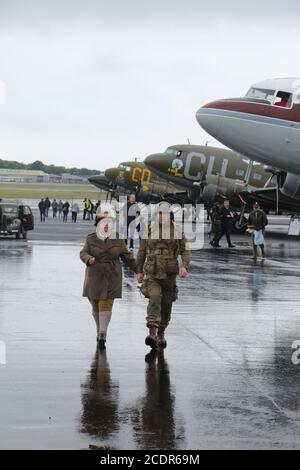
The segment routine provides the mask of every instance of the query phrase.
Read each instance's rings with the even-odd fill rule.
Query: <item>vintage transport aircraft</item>
[[[133,161],[126,161],[121,163],[116,167],[108,168],[103,174],[90,177],[89,180],[92,184],[107,192],[113,198],[118,198],[127,194],[135,193],[137,201],[147,204],[152,203],[156,203],[165,200],[171,203],[181,202],[186,195],[182,188],[157,176],[151,169],[147,168],[143,162]]]
[[[242,98],[221,99],[205,105],[197,111],[196,118],[201,127],[226,146],[254,160],[264,163],[276,177],[278,205],[283,202],[293,203],[295,201],[300,201],[300,78],[281,78],[277,79],[267,80],[252,85],[246,95]],[[269,198],[268,190],[265,190],[263,197]]]
[[[189,199],[196,203],[212,204],[214,201],[228,198],[237,209],[246,201],[250,207],[254,200],[259,200],[266,210],[293,212],[300,212],[300,200],[282,195],[278,199],[277,182],[281,182],[282,175],[275,174],[263,165],[256,162],[252,162],[238,153],[226,149],[208,146],[180,144],[168,147],[165,152],[150,155],[143,161],[157,175],[186,189]]]

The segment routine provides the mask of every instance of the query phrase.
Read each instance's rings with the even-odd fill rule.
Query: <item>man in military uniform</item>
[[[178,274],[182,277],[187,277],[187,269],[189,262],[189,252],[186,246],[186,241],[182,233],[178,233],[178,230],[174,222],[174,217],[166,203],[159,204],[154,215],[154,219],[148,230],[148,238],[142,240],[140,246],[137,257],[137,266],[138,272],[137,279],[141,286],[141,291],[145,297],[149,299],[147,310],[146,322],[149,329],[149,333],[144,342],[153,349],[166,346],[166,342],[164,334],[171,317],[172,304],[177,298],[177,291],[176,278]],[[178,260],[180,254],[182,263],[179,267]]]

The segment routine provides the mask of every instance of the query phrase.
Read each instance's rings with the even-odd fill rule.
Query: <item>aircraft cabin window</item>
[[[244,176],[244,172],[245,174],[244,170],[240,169],[237,169],[236,171],[236,175],[239,176]]]
[[[253,87],[247,92],[246,96],[247,98],[251,98],[265,100],[270,101],[270,103],[273,102],[275,93],[275,90],[265,89],[257,88],[253,88]]]
[[[291,106],[292,96],[292,94],[287,92],[278,91],[276,95],[275,102],[273,103],[277,106],[288,108]]]
[[[259,180],[257,181],[261,180],[262,176],[262,175],[255,173],[253,175],[253,179],[255,180]]]

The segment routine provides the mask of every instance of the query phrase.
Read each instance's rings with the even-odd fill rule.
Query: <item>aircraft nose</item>
[[[107,168],[109,169],[105,170],[105,176],[110,182],[114,182],[116,179],[120,170],[121,169],[115,168]]]
[[[107,182],[107,180],[105,176],[103,175],[94,175],[96,176],[92,176],[88,178],[88,180],[90,183],[103,182]]]
[[[170,160],[169,156],[164,153],[155,153],[157,154],[152,154],[146,157],[144,161],[145,165],[154,171],[161,171],[166,167],[168,166]]]
[[[221,106],[220,102],[213,102],[215,103],[210,103],[200,108],[196,113],[196,117],[197,121],[202,128],[208,133],[212,136],[218,139],[222,128],[223,116],[222,111],[226,108]]]

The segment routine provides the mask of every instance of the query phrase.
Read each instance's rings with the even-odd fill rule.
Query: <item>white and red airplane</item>
[[[226,146],[244,155],[277,169],[283,170],[287,172],[286,186],[292,186],[291,191],[295,197],[300,197],[300,78],[281,78],[277,79],[270,79],[254,84],[243,98],[221,99],[205,105],[197,111],[196,118],[201,127]]]

